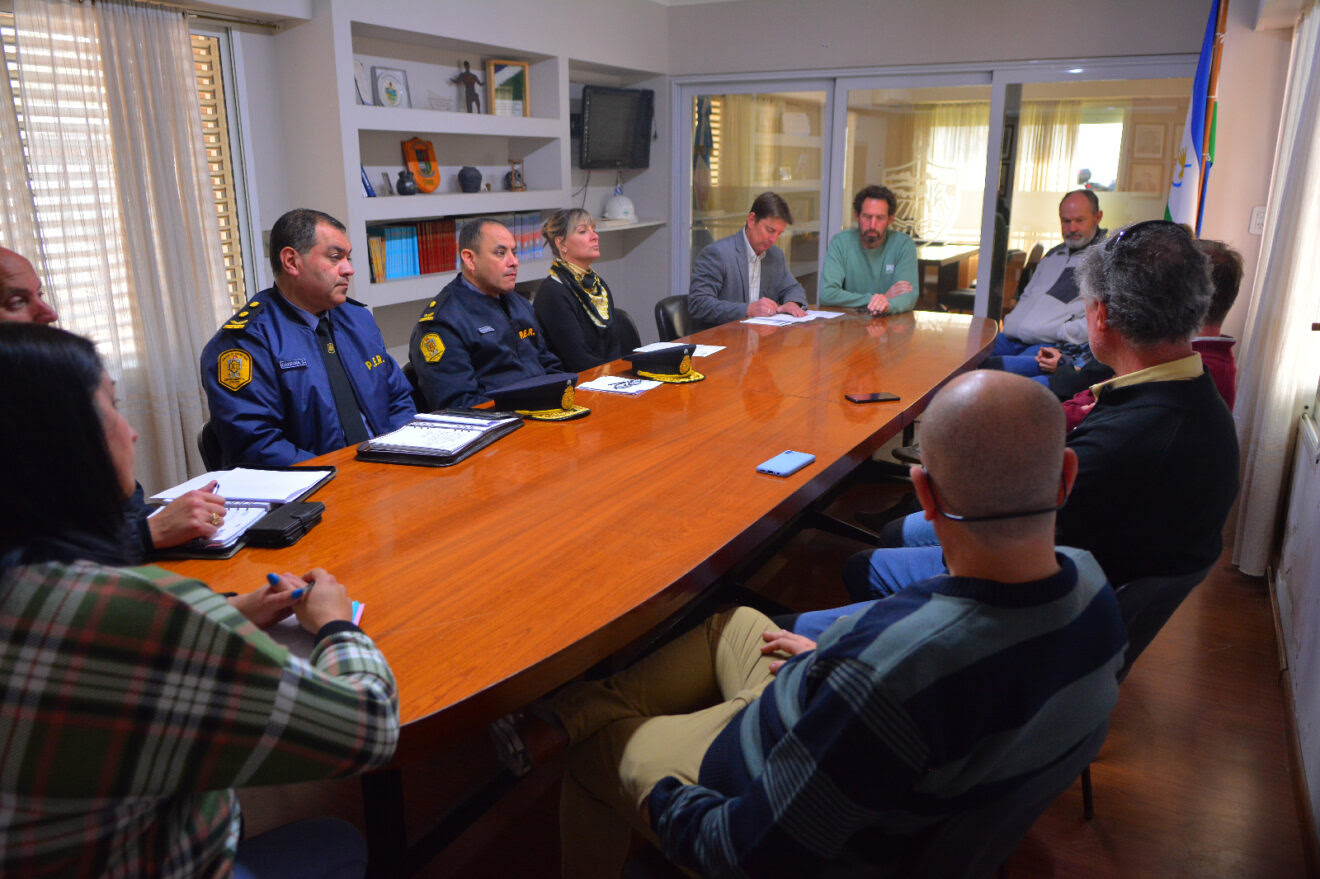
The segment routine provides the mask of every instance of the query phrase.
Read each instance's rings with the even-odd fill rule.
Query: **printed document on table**
[[[786,326],[800,322],[798,319],[786,314],[778,314],[770,316],[749,318],[741,321],[743,323],[748,324],[774,326]]]
[[[843,316],[844,312],[834,311],[807,310],[807,315],[811,318],[833,319]]]
[[[659,386],[662,382],[619,375],[607,375],[577,386],[577,390],[589,390],[628,395],[637,395]]]
[[[293,500],[306,492],[327,476],[326,469],[265,470],[239,467],[231,470],[212,471],[151,496],[152,500],[168,503],[193,490],[201,489],[214,480],[219,482],[214,492],[227,500],[285,503]]]
[[[661,350],[682,345],[688,343],[656,342],[634,349],[635,353],[644,353]],[[709,356],[720,351],[724,350],[725,346],[697,344],[692,354],[693,357],[702,357]]]

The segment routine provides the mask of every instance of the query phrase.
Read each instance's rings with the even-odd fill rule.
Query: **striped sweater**
[[[398,740],[397,693],[387,663],[370,639],[350,623],[329,623],[307,662],[290,655],[205,585],[156,568],[116,569],[88,563],[47,562],[0,570],[0,876],[229,877],[241,826],[233,787],[285,783],[347,774],[388,761]]]
[[[648,801],[653,823],[668,858],[705,876],[818,875],[842,868],[847,874],[888,875],[912,853],[917,835],[949,816],[977,805],[1048,766],[1104,722],[1118,699],[1116,676],[1127,640],[1114,595],[1098,566],[1086,552],[1059,552],[1060,573],[1042,581],[1009,585],[945,575],[915,585],[829,627],[814,650],[786,662],[769,688],[729,723],[704,756],[698,785],[686,786],[670,776],[655,786]]]

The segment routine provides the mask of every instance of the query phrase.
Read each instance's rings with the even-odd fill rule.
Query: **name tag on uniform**
[[[484,334],[491,333],[495,331],[493,327],[488,325],[478,327],[478,333]]]
[[[891,273],[895,270],[895,264],[889,264],[885,266],[885,271]]]
[[[307,360],[299,357],[298,359],[284,360],[279,361],[279,366],[281,370],[287,370],[307,367]]]

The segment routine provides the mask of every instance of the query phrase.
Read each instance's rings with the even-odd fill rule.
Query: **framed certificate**
[[[488,111],[494,115],[515,116],[529,116],[530,112],[528,99],[529,65],[525,62],[505,60],[486,60],[486,83],[488,91]]]
[[[372,78],[375,102],[378,106],[389,107],[410,107],[406,74],[403,70],[372,66]]]

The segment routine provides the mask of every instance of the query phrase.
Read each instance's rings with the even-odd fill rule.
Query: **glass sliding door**
[[[872,88],[850,87],[847,92],[843,166],[835,215],[838,229],[849,229],[856,223],[851,204],[855,193],[868,184],[884,185],[894,192],[897,202],[893,227],[909,235],[917,242],[921,285],[917,309],[947,309],[953,307],[950,292],[971,287],[976,276],[979,259],[991,108],[991,86],[983,75],[984,84],[922,86],[905,83]]]
[[[1103,213],[1102,226],[1111,230],[1138,220],[1163,218],[1191,88],[1189,78],[1161,78],[1022,84],[1019,109],[1006,111],[1005,131],[1017,130],[1009,185],[1011,212],[1009,247],[1029,252],[1037,242],[1047,249],[1061,242],[1057,205],[1067,192],[1081,187],[1095,191]]]
[[[686,96],[686,112],[690,114],[691,180],[683,245],[687,247],[687,270],[703,246],[742,230],[752,201],[762,192],[773,191],[785,198],[795,221],[778,240],[793,272],[814,302],[821,241],[822,216],[828,153],[828,89],[795,88],[790,90],[748,92],[695,89]]]

